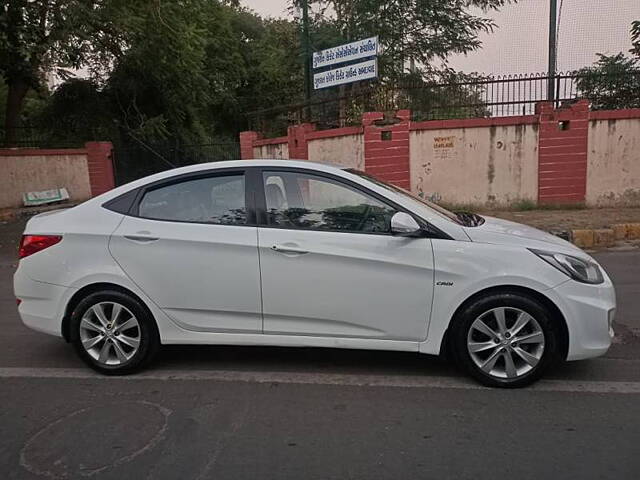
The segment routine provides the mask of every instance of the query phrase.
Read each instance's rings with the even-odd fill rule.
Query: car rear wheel
[[[141,368],[152,359],[159,347],[159,337],[155,323],[147,309],[136,299],[120,291],[103,291],[90,294],[75,307],[71,316],[72,341],[80,357],[92,368],[102,373],[112,375],[121,375],[131,373]]]
[[[454,321],[453,330],[453,349],[457,362],[462,368],[479,381],[488,386],[510,388],[526,386],[539,379],[550,366],[558,361],[560,357],[559,330],[556,323],[559,319],[555,319],[540,302],[527,296],[513,293],[499,293],[477,300],[463,309]]]

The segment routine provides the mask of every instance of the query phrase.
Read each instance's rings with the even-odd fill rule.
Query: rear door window
[[[160,187],[146,192],[140,202],[137,215],[144,218],[162,220],[227,225],[243,225],[247,223],[247,211],[245,197],[245,174],[231,174],[233,175],[214,176],[187,180]]]

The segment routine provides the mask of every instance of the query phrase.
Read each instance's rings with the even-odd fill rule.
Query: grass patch
[[[565,210],[582,210],[587,208],[584,203],[570,204],[537,204],[535,201],[523,199],[519,200],[507,205],[501,204],[494,204],[488,203],[483,205],[458,203],[436,202],[439,205],[451,211],[456,212],[462,211],[471,212],[494,211],[524,211]]]
[[[520,200],[507,207],[511,210],[522,211],[527,211],[539,209],[537,203],[531,200]]]

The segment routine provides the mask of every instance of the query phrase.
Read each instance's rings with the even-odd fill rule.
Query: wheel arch
[[[148,306],[142,298],[131,290],[118,284],[107,282],[96,282],[84,286],[74,293],[70,298],[65,307],[64,313],[61,326],[61,333],[66,342],[70,342],[71,338],[70,326],[72,313],[75,308],[84,298],[93,293],[106,290],[117,291],[129,295],[138,301],[143,307],[153,321],[157,333],[158,329],[157,322],[153,314]]]
[[[441,343],[440,352],[442,356],[449,357],[451,353],[451,337],[450,332],[452,326],[460,314],[466,307],[474,302],[478,299],[488,295],[500,293],[500,294],[509,293],[521,295],[532,298],[540,303],[551,312],[553,318],[557,319],[560,333],[561,358],[566,359],[569,347],[569,333],[566,319],[559,307],[548,297],[539,291],[526,287],[515,285],[500,285],[486,288],[474,293],[466,299],[457,307],[450,320]]]

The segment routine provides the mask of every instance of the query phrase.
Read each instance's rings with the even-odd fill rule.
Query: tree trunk
[[[28,84],[23,80],[12,80],[8,82],[8,90],[6,107],[5,126],[5,137],[4,141],[5,147],[12,147],[16,146],[17,136],[17,130],[19,126],[19,120],[25,97],[29,89]]]

